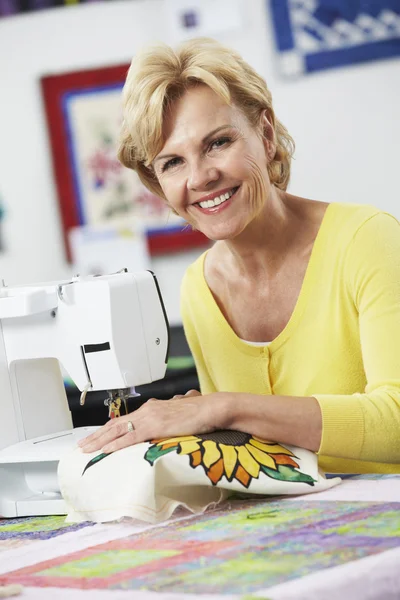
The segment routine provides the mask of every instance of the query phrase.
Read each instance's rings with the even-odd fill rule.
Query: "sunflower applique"
[[[242,484],[245,488],[249,487],[253,478],[258,479],[260,472],[274,479],[291,482],[303,482],[313,486],[315,481],[312,477],[299,471],[299,465],[296,461],[296,456],[288,449],[278,444],[265,441],[244,432],[230,431],[219,431],[207,434],[184,436],[158,440],[153,440],[144,457],[152,466],[157,459],[170,452],[175,451],[179,454],[189,456],[190,465],[193,469],[202,466],[209,480],[215,485],[224,477],[230,482],[235,479]]]

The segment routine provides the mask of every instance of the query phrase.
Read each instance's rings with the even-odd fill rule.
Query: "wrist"
[[[242,393],[225,394],[229,398],[225,399],[227,408],[225,414],[226,419],[224,428],[246,432],[257,436],[263,439],[274,439],[273,411],[270,400],[274,397],[270,396]]]
[[[240,397],[243,395],[239,393],[217,392],[216,395],[218,398],[216,403],[218,406],[217,412],[218,416],[217,420],[218,422],[217,429],[235,429],[239,419]]]

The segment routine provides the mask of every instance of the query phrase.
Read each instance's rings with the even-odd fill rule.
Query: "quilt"
[[[270,599],[301,598],[301,586],[306,584],[308,598],[314,598],[312,592],[314,583],[318,594],[322,593],[320,574],[324,574],[324,598],[333,598],[332,582],[339,583],[338,573],[342,573],[343,585],[349,586],[358,572],[363,575],[352,584],[365,586],[366,578],[375,572],[374,585],[391,585],[400,598],[400,578],[398,574],[400,555],[400,475],[352,477],[336,488],[307,497],[261,499],[239,496],[230,499],[215,509],[200,515],[189,515],[182,511],[163,524],[151,525],[132,520],[101,525],[92,523],[66,524],[64,517],[23,518],[0,521],[0,585],[22,584],[27,598],[45,598],[44,591],[61,593],[64,589],[70,599],[80,598],[83,591],[92,593],[84,598],[147,598],[217,598],[247,598],[254,594]],[[385,593],[381,587],[377,593]]]

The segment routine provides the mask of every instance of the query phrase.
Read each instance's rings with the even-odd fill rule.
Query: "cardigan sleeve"
[[[393,216],[380,212],[371,217],[360,226],[349,245],[346,258],[344,283],[352,297],[359,322],[359,331],[363,362],[367,383],[364,392],[351,395],[316,395],[322,414],[323,431],[319,454],[337,457],[387,463],[400,463],[400,224]]]
[[[185,335],[194,360],[200,385],[200,390],[203,395],[212,393],[217,391],[207,367],[199,340],[196,331],[196,319],[191,308],[190,296],[191,290],[190,277],[187,271],[182,283],[180,300],[181,310],[181,314]]]

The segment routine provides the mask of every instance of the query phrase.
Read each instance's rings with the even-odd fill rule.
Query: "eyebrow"
[[[228,129],[232,129],[234,126],[230,124],[227,124],[220,126],[210,132],[202,139],[201,143],[204,144],[217,133],[223,130]],[[164,159],[176,157],[177,155],[178,154],[169,153],[171,154],[166,154],[157,156],[153,163],[154,164],[155,164],[159,161]]]

